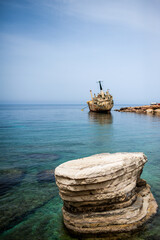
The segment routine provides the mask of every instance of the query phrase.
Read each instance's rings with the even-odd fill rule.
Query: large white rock
[[[143,167],[147,160],[146,156],[142,153],[117,153],[111,154],[107,153],[103,153],[84,158],[79,159],[66,162],[57,167],[55,170],[56,183],[59,188],[60,196],[64,202],[63,212],[64,222],[67,228],[75,232],[84,233],[95,233],[121,231],[128,231],[136,228],[144,223],[152,215],[156,212],[157,205],[153,196],[150,191],[150,188],[145,181],[140,179]]]
[[[78,202],[83,202],[84,205],[86,202],[95,201],[118,201],[120,202],[126,200],[131,197],[136,185],[137,180],[142,170],[143,166],[147,160],[146,156],[142,153],[119,153],[111,154],[105,153],[103,154],[99,154],[84,158],[70,161],[62,164],[55,169],[56,182],[59,188],[61,197],[63,201]]]
[[[123,208],[112,210],[96,212],[82,213],[71,213],[67,211],[63,207],[64,222],[67,228],[75,232],[84,233],[97,233],[118,232],[134,230],[139,227],[145,222],[152,216],[156,213],[158,207],[152,194],[150,191],[149,186],[145,186],[147,187],[142,188],[140,192],[137,195],[136,201],[134,201],[132,205]]]
[[[144,165],[147,160],[146,156],[142,153],[117,153],[113,154],[103,153],[104,154],[99,154],[88,157],[70,161],[64,163],[59,166],[55,169],[55,173],[56,177],[59,177],[71,179],[78,180],[84,179],[84,185],[86,179],[94,178],[101,182],[101,180],[99,180],[99,177],[105,177],[114,173],[119,174],[119,171],[122,172],[122,169],[126,169],[127,173],[128,172],[132,169],[137,168]],[[72,184],[72,181],[68,183]],[[60,178],[58,178],[60,183]],[[80,183],[83,184],[83,182]]]

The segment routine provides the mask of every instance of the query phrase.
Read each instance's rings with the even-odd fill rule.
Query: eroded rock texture
[[[60,195],[64,203],[63,210],[62,208],[63,213],[64,223],[68,229],[76,233],[95,233],[116,232],[120,232],[134,230],[140,226],[156,213],[157,208],[157,204],[150,190],[150,186],[144,180],[140,179],[143,167],[147,160],[146,156],[142,153],[119,153],[111,154],[106,153],[95,155],[85,158],[74,160],[64,163],[57,167],[55,171],[56,182],[60,192]]]
[[[124,107],[119,109],[115,109],[115,111],[122,112],[129,112],[140,113],[160,115],[160,104],[156,104],[154,105],[145,105],[141,106],[129,107]]]

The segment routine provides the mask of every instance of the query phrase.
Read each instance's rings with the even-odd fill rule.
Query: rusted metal
[[[97,97],[94,93],[94,97],[92,97],[92,100],[88,101],[87,102],[88,106],[90,110],[90,111],[97,112],[104,112],[102,113],[106,112],[106,113],[111,111],[112,108],[114,104],[112,94],[111,96],[108,90],[107,91],[105,94],[101,88],[99,95],[98,93]]]

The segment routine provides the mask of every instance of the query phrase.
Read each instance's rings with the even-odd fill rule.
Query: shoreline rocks
[[[146,156],[142,153],[119,153],[111,154],[105,153],[95,155],[85,158],[69,161],[58,166],[55,170],[56,183],[59,188],[60,196],[62,199],[64,204],[62,209],[65,226],[71,231],[75,233],[92,234],[112,232],[119,232],[135,230],[145,222],[153,215],[157,212],[157,204],[150,190],[150,187],[145,180],[140,179],[143,167],[147,160]]]
[[[119,109],[115,109],[114,111],[123,112],[133,112],[138,113],[153,114],[160,115],[160,105],[146,105],[142,106],[128,107],[124,107]]]

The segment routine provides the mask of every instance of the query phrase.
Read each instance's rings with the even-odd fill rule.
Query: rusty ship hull
[[[93,101],[88,101],[87,103],[90,111],[94,112],[109,113],[111,110],[113,106],[113,103],[103,103],[103,105],[94,104]]]
[[[113,98],[111,94],[110,94],[108,89],[105,94],[104,90],[103,92],[101,81],[97,81],[99,82],[100,89],[100,93],[96,95],[95,93],[93,98],[92,91],[93,90],[90,90],[91,98],[91,100],[89,101],[87,101],[88,106],[90,111],[95,112],[103,113],[107,113],[110,112],[114,104]]]

